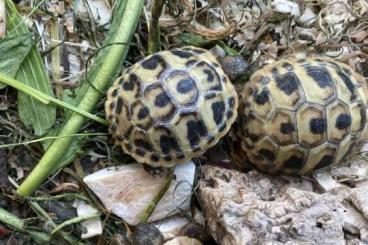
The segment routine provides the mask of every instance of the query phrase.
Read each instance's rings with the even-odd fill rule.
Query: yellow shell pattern
[[[229,131],[230,127],[237,117],[238,98],[233,86],[215,58],[208,50],[192,47],[185,47],[180,49],[159,52],[145,58],[128,69],[121,77],[117,79],[109,90],[105,107],[107,116],[110,123],[109,131],[114,137],[116,144],[121,145],[123,150],[139,162],[148,164],[155,167],[169,167],[175,164],[185,162],[199,155],[215,144]]]
[[[260,170],[273,174],[281,174],[294,175],[311,173],[318,169],[334,166],[344,160],[368,138],[367,109],[368,90],[365,79],[346,65],[327,58],[312,57],[305,59],[299,59],[293,58],[281,60],[273,64],[268,65],[254,73],[243,89],[239,101],[239,120],[237,124],[237,134],[241,141],[241,146],[250,163]]]

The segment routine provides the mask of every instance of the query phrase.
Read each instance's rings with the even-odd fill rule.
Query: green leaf
[[[30,50],[32,46],[32,34],[26,34],[10,37],[5,38],[0,40],[0,71],[14,78],[21,64],[27,55]],[[6,86],[5,84],[0,84],[0,89]]]
[[[180,42],[186,45],[190,45],[194,46],[201,47],[214,43],[214,41],[205,39],[205,38],[199,35],[194,34],[190,33],[181,33],[176,36],[177,42]]]
[[[52,127],[55,121],[56,113],[56,109],[54,105],[50,104],[46,105],[22,93],[18,93],[18,110],[21,121],[27,126],[31,126],[33,128],[36,135],[43,135],[48,129]],[[25,84],[51,96],[52,96],[52,92],[48,77],[39,52],[38,51],[36,46],[33,46],[21,65],[17,73],[15,78]],[[6,0],[7,28],[7,34],[9,37],[18,36],[22,34],[28,34],[30,33],[27,27],[23,22],[21,17],[11,0]]]

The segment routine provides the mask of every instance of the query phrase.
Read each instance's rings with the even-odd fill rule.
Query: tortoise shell
[[[273,64],[268,65],[254,73],[243,88],[239,100],[239,119],[236,125],[238,138],[247,160],[260,170],[273,174],[299,175],[311,173],[317,170],[336,165],[342,162],[368,138],[367,109],[367,99],[368,92],[365,79],[353,71],[349,66],[331,59],[315,57],[304,59],[289,58],[281,60]]]
[[[154,167],[169,167],[179,163],[183,163],[201,154],[216,143],[229,131],[230,127],[237,117],[238,97],[232,84],[215,57],[208,50],[192,47],[185,47],[159,52],[147,57],[130,67],[122,76],[117,79],[109,90],[105,107],[110,131],[114,138],[116,144],[121,145],[122,149],[133,157],[136,161],[148,164]]]

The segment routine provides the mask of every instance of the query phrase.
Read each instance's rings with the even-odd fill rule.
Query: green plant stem
[[[108,125],[107,121],[79,108],[73,106],[69,104],[55,98],[37,90],[18,81],[7,75],[3,73],[0,73],[0,80],[1,82],[10,86],[32,97],[45,104],[49,104],[51,102],[55,104],[68,109],[86,117],[87,117],[104,125]]]
[[[167,0],[154,0],[151,13],[151,20],[149,25],[148,40],[148,54],[151,54],[156,52],[159,51],[161,46],[160,41],[160,35],[159,18],[162,12],[163,7],[166,1]]]
[[[11,227],[21,232],[28,233],[36,242],[41,243],[49,243],[50,241],[50,236],[42,232],[34,231],[32,231],[25,229],[24,221],[20,219],[16,216],[12,214],[1,208],[0,209],[0,222],[6,224]]]
[[[51,233],[52,236],[54,234],[63,228],[69,225],[76,224],[74,223],[79,223],[83,221],[91,219],[100,217],[101,214],[99,213],[95,213],[97,214],[92,214],[88,215],[80,216],[72,218],[64,222],[59,225],[57,225]]]
[[[101,91],[105,91],[115,77],[125,57],[128,50],[128,45],[109,45],[99,53],[90,72],[88,77],[94,88],[90,86],[78,104],[79,109],[89,112],[93,110],[101,95],[95,88]],[[30,196],[41,184],[56,168],[58,164],[58,160],[62,158],[72,141],[71,137],[57,139],[50,145],[48,149],[34,169],[17,190],[18,194],[22,196]],[[143,6],[143,0],[129,0],[125,1],[117,1],[115,6],[114,17],[109,34],[104,45],[118,43],[129,43],[137,25],[141,10]],[[77,133],[86,121],[84,117],[74,112],[65,123],[59,132],[59,136],[70,135]]]
[[[34,211],[37,215],[41,216],[47,219],[49,223],[52,227],[53,228],[57,227],[57,226],[48,214],[37,202],[28,200],[28,202],[30,206]],[[61,231],[60,234],[69,244],[79,245],[83,245],[82,244],[76,241],[76,239],[69,234],[65,232]],[[10,183],[15,187],[17,188],[19,187],[18,185],[13,179],[9,178]]]
[[[169,188],[173,179],[175,167],[173,167],[168,170],[169,171],[158,193],[151,202],[150,202],[142,216],[141,220],[141,223],[146,223],[151,215],[155,209],[157,205],[164,195]]]

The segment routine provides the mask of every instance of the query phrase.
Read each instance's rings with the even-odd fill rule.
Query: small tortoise
[[[234,151],[243,150],[239,156],[243,157],[240,164],[244,164],[245,158],[258,169],[273,174],[299,175],[312,173],[317,170],[336,165],[343,161],[368,138],[367,109],[368,90],[365,79],[353,71],[349,66],[327,58],[312,57],[304,59],[290,58],[281,60],[273,64],[267,65],[253,74],[243,88],[239,98],[239,119],[236,124],[238,146]]]
[[[215,144],[226,134],[237,117],[238,97],[236,92],[228,77],[224,72],[219,62],[213,54],[204,49],[188,46],[180,49],[158,52],[145,58],[132,66],[119,78],[115,82],[108,92],[106,106],[105,104],[107,118],[110,123],[109,130],[118,145],[138,162],[145,163],[153,167],[169,167],[179,163],[183,163],[199,155]]]

